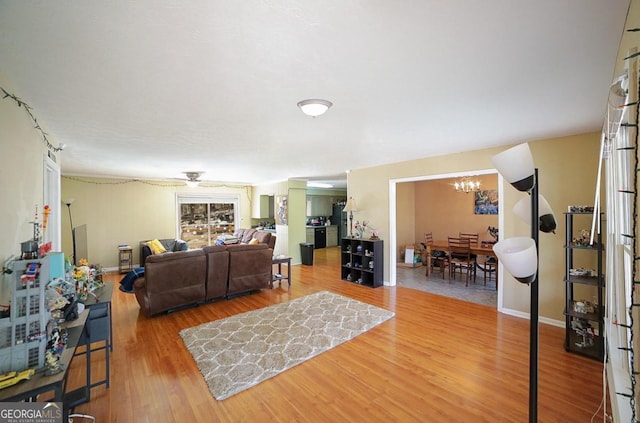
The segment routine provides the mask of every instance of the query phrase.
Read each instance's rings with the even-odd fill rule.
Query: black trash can
[[[313,265],[313,258],[314,244],[312,243],[300,243],[301,256],[301,260],[303,265]]]

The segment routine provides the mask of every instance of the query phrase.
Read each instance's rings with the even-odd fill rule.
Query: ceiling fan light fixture
[[[297,103],[298,107],[307,115],[312,117],[316,117],[321,115],[325,113],[333,104],[329,101],[321,99],[307,99]]]
[[[197,187],[201,181],[200,182],[199,178],[203,172],[183,172],[187,177],[188,178],[186,182],[187,186],[192,187]]]

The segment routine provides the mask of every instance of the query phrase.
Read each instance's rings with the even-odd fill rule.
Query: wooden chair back
[[[425,233],[425,245],[432,245],[433,243],[433,237],[432,232],[428,232],[430,233]]]
[[[479,242],[479,234],[477,233],[473,234],[471,233],[467,233],[459,232],[459,238],[463,238],[468,239],[470,240],[470,244],[473,245],[477,246]]]
[[[471,260],[471,242],[469,238],[455,237],[448,237],[448,247],[450,258],[461,261],[465,261],[470,262]]]
[[[431,232],[427,232],[429,233],[425,233],[425,245],[427,248],[428,255],[427,256],[428,264],[427,262],[426,276],[429,276],[433,271],[434,267],[438,267],[442,273],[443,278],[444,276],[444,272],[447,265],[447,259],[445,254],[441,251],[436,252],[430,248],[433,244],[433,236]]]
[[[475,259],[471,253],[471,242],[469,238],[462,238],[448,237],[449,263],[449,278],[455,277],[456,270],[460,270],[461,274],[463,269],[465,270],[466,276],[466,286],[468,286],[470,277],[472,274],[475,282]]]

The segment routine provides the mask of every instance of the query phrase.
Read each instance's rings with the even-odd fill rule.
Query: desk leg
[[[90,326],[90,322],[91,321],[87,320],[84,329],[86,336],[85,335],[86,344],[85,342],[86,356],[86,373],[87,379],[86,386],[87,394],[86,392],[87,399],[87,403],[90,399],[91,389],[91,339]]]

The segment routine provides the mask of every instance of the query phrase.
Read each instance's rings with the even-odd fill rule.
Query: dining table
[[[482,242],[479,244],[470,244],[470,250],[471,254],[481,255],[490,257],[494,257],[497,261],[497,257],[492,248],[492,244]],[[444,251],[448,253],[448,240],[435,240],[432,244],[426,246],[426,256],[430,258],[431,251],[436,250]],[[427,266],[426,273],[428,277],[431,272],[431,266]]]

